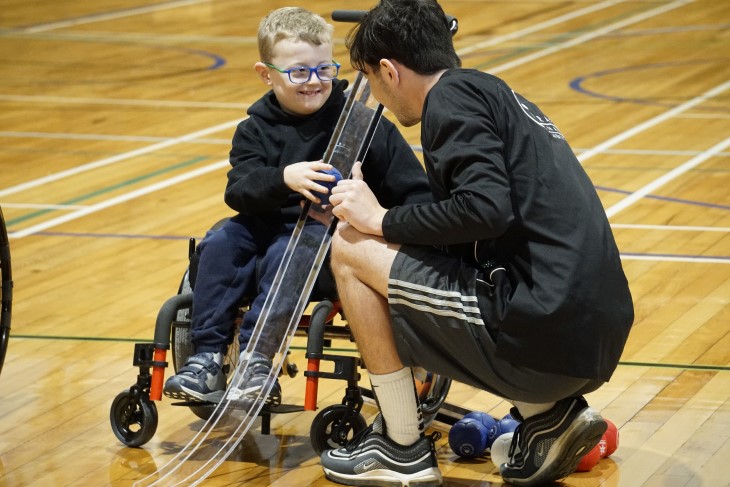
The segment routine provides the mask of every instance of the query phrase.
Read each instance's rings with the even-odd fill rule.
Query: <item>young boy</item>
[[[272,89],[248,109],[248,118],[239,124],[233,138],[225,202],[239,213],[216,230],[208,233],[199,245],[200,259],[194,289],[191,336],[195,352],[180,370],[165,383],[164,392],[168,397],[191,401],[220,402],[226,387],[226,377],[221,368],[222,359],[231,340],[238,307],[244,296],[256,295],[240,327],[240,349],[245,350],[300,212],[303,199],[321,203],[314,192],[327,193],[321,183],[334,180],[334,176],[317,172],[332,168],[321,160],[344,104],[347,81],[336,79],[340,66],[333,59],[333,28],[321,17],[302,8],[286,7],[271,12],[260,23],[258,37],[260,60],[254,67],[259,79]],[[432,197],[424,170],[408,145],[392,123],[382,119],[363,165],[364,178],[384,207],[431,201]],[[272,366],[271,359],[281,340],[264,329],[256,349],[271,351],[249,357],[249,376],[241,391],[254,398],[266,381]],[[281,401],[281,390],[277,381],[266,402],[274,406]],[[304,228],[308,232],[324,232],[324,226],[315,222]],[[397,171],[390,164],[398,160]]]

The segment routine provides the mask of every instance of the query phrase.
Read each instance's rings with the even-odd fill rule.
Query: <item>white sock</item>
[[[387,436],[392,440],[402,445],[408,446],[418,441],[424,428],[420,407],[418,403],[411,369],[406,367],[395,372],[380,375],[370,374],[370,380],[385,423]]]
[[[529,403],[516,401],[512,401],[512,402],[519,412],[521,416],[525,419],[547,411],[554,407],[556,403],[555,402],[549,403]]]

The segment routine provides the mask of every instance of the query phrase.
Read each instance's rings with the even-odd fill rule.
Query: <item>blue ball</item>
[[[477,420],[481,422],[485,427],[488,430],[496,424],[497,420],[489,414],[484,412],[478,411],[471,411],[462,418],[472,418]]]
[[[472,458],[480,456],[485,452],[488,434],[488,430],[479,420],[472,418],[462,418],[455,423],[450,429],[448,438],[451,449],[459,456],[468,458]]]
[[[510,432],[514,432],[519,424],[519,422],[513,419],[506,418],[498,421],[488,432],[487,448],[491,448],[492,445],[496,439],[506,433]]]
[[[331,182],[329,181],[317,181],[317,183],[327,188],[327,193],[322,193],[315,191],[312,193],[320,199],[320,204],[325,205],[329,204],[329,199],[330,193],[333,187],[336,186],[339,181],[343,179],[342,175],[335,167],[330,170],[317,171],[321,173],[333,175],[335,176],[335,180]]]

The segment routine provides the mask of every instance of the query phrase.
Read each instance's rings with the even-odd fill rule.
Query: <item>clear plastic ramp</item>
[[[157,471],[135,483],[134,487],[153,486],[194,486],[206,479],[235,451],[259,414],[278,375],[298,324],[308,303],[309,297],[328,250],[337,221],[331,216],[328,225],[309,225],[311,203],[307,201],[299,218],[247,348],[247,352],[275,353],[274,365],[266,383],[257,397],[244,403],[228,399],[229,391],[240,384],[246,375],[248,364],[244,361],[238,364],[224,397],[211,416],[185,447]],[[354,162],[363,159],[382,112],[382,107],[371,98],[367,81],[359,72],[323,158],[325,162],[330,163],[344,175],[349,175]],[[265,326],[281,341],[277,350],[267,350],[259,339]]]

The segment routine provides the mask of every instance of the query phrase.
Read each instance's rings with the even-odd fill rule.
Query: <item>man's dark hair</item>
[[[417,73],[423,75],[430,75],[442,70],[460,67],[461,62],[454,49],[452,37],[444,11],[436,0],[382,0],[367,13],[358,25],[347,35],[346,44],[350,52],[351,63],[354,69],[362,71],[368,66],[377,66],[382,58],[395,60]]]

